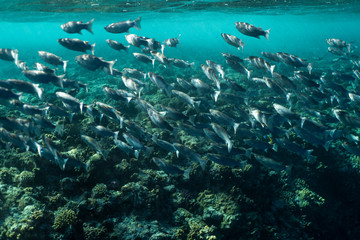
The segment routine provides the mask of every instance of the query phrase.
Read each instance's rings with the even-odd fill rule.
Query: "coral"
[[[100,198],[105,196],[108,190],[106,184],[100,183],[101,184],[97,184],[94,188],[93,186],[92,193],[92,197],[95,198]]]
[[[106,236],[107,232],[107,231],[105,227],[98,223],[92,222],[94,223],[84,223],[83,225],[84,239],[87,240],[103,240],[108,238]]]
[[[62,208],[55,212],[55,217],[53,225],[54,230],[59,232],[63,231],[67,228],[72,226],[76,224],[77,222],[78,221],[76,212],[74,210],[65,208]]]
[[[35,178],[35,174],[32,172],[26,171],[22,171],[19,176],[18,179],[20,187],[21,186],[31,186],[34,182]]]

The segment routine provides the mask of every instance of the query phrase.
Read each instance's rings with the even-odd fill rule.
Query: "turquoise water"
[[[63,128],[63,133],[44,127],[39,128],[41,133],[28,135],[44,149],[48,149],[50,157],[32,150],[27,151],[0,134],[0,239],[232,239],[358,239],[360,165],[358,152],[343,148],[345,142],[358,151],[360,116],[357,102],[349,98],[349,92],[360,96],[356,62],[360,59],[358,47],[360,17],[359,4],[355,1],[319,1],[315,4],[309,1],[109,1],[52,1],[46,5],[43,1],[19,1],[0,3],[0,48],[18,49],[19,58],[32,69],[36,61],[52,67],[40,58],[37,51],[47,51],[69,61],[65,77],[87,84],[89,91],[79,88],[74,95],[85,107],[83,114],[77,109],[66,109],[67,114],[74,113],[73,121],[50,113],[44,117],[56,126]],[[148,78],[140,80],[146,84],[139,97],[137,92],[130,103],[112,100],[103,93],[103,86],[133,92],[125,87],[120,76],[112,76],[99,70],[89,71],[75,62],[75,57],[84,53],[68,50],[56,42],[60,38],[76,38],[96,44],[95,55],[109,61],[116,60],[114,69],[132,68],[159,74],[171,88],[185,92],[201,106],[187,104],[182,99],[165,94]],[[295,70],[307,70],[268,60],[277,72],[289,77],[297,86],[296,90],[284,85],[281,90],[286,92],[288,99],[281,93],[273,91],[263,83],[255,82],[230,67],[220,53],[230,53],[244,59],[250,56],[262,57],[261,51],[274,53],[283,52],[295,55],[312,64],[314,73],[309,77],[318,85],[309,87],[293,78]],[[155,67],[137,61],[133,55],[139,48],[131,46],[128,52],[112,50],[104,40],[111,39],[128,46],[124,36],[128,33],[114,34],[104,31],[107,24],[141,17],[141,30],[130,28],[130,33],[162,41],[180,36],[180,44],[175,48],[165,47],[165,57],[182,59],[194,64],[191,68],[183,69],[155,62]],[[90,129],[96,125],[102,125],[119,134],[118,139],[127,143],[122,133],[131,133],[143,143],[138,159],[133,147],[129,155],[116,146],[113,137],[101,137]],[[155,111],[161,112],[160,105],[169,106],[186,115],[186,120],[164,117],[171,130],[155,124],[140,106],[141,99],[155,106]],[[44,90],[44,99],[25,93],[21,101],[43,108],[48,103],[64,108],[63,101],[56,96],[57,91],[70,92],[70,88],[62,88],[49,84],[39,84]],[[223,66],[226,76],[246,90],[238,91],[217,74],[221,88],[218,102],[212,96],[219,88],[202,72],[201,65],[210,59]],[[128,129],[120,127],[118,119],[106,116],[91,116],[85,109],[91,106],[101,112],[96,102],[108,103],[126,119],[139,125],[148,134],[140,135],[125,122]],[[241,34],[234,26],[237,21],[243,21],[265,29],[271,29],[269,40],[262,37],[258,39]],[[59,26],[69,21],[80,20],[86,22],[94,18],[93,34],[82,29],[82,35],[65,33]],[[0,60],[0,79],[21,79],[30,82],[13,62]],[[5,117],[22,118],[34,123],[33,116],[22,113],[20,109],[2,102],[0,108],[0,127],[7,128],[3,122]],[[215,122],[222,126],[229,135],[234,149],[228,153],[227,142],[219,135],[213,148],[211,138],[201,135],[203,129],[212,130]],[[328,38],[341,39],[351,44],[351,52],[342,57],[328,53]],[[190,81],[191,77],[199,78],[211,86],[204,92],[181,88],[176,81],[176,76]],[[229,124],[219,123],[209,116],[210,109],[216,109],[232,117],[240,126],[237,135]],[[180,157],[173,151],[160,148],[151,137],[183,145],[191,151],[186,154],[179,147]],[[245,42],[244,52],[224,42],[220,33],[235,35]],[[309,133],[311,140],[296,132],[303,128],[301,117],[322,125]],[[251,70],[251,77],[275,79],[269,70],[260,70],[246,61],[244,65]],[[310,155],[295,154],[290,148],[275,147],[280,139],[297,144]],[[272,115],[277,132],[250,113],[259,108],[266,118]],[[274,110],[273,102],[292,110],[297,116],[283,115]],[[82,140],[81,134],[91,136],[101,147],[101,151]],[[231,164],[212,162],[207,153],[228,159]],[[175,168],[158,167],[152,160],[157,158]],[[30,134],[19,129],[7,129],[18,137]],[[348,113],[343,118],[334,116],[337,108]],[[62,170],[57,158],[68,161]],[[344,88],[339,90],[336,86],[324,82],[324,78]],[[224,97],[229,93],[238,100],[229,100]],[[335,71],[347,77],[331,77]],[[58,66],[56,75],[63,74],[62,66]],[[248,141],[258,141],[260,146],[255,144],[247,145]],[[314,143],[313,138],[319,138],[324,142]],[[242,110],[251,121],[241,117]],[[217,150],[215,146],[224,147],[224,151]]]

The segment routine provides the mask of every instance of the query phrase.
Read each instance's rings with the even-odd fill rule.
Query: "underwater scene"
[[[360,53],[359,48],[360,4],[356,1],[206,1],[151,1],[71,0],[55,1],[15,0],[1,3],[0,16],[0,183],[0,240],[63,239],[110,240],[265,239],[360,239]]]

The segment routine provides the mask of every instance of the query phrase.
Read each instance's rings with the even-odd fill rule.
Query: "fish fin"
[[[134,26],[135,29],[140,30],[141,30],[141,17],[139,17],[135,19],[134,22],[135,25]]]
[[[242,41],[241,40],[240,46],[242,49],[242,53],[244,50],[245,43]]]
[[[115,60],[111,61],[107,61],[108,66],[107,67],[110,71],[110,75],[113,75],[113,66],[116,62],[118,60]]]
[[[274,143],[272,148],[276,153],[278,150],[278,146],[275,142],[275,145]]]
[[[165,45],[162,44],[161,47],[161,53],[164,54]]]
[[[82,114],[83,113],[83,109],[84,103],[82,102],[80,102],[80,113]]]
[[[251,71],[250,70],[246,70],[247,74],[247,78],[250,79]]]
[[[63,66],[64,74],[66,72],[67,62],[68,64],[69,60],[65,60],[64,62],[63,60]]]
[[[253,149],[252,148],[248,148],[247,150],[246,148],[245,155],[248,159],[251,159],[252,151]]]
[[[96,43],[95,43],[91,45],[91,49],[90,49],[92,53],[93,56],[94,54]]]
[[[144,152],[145,156],[149,157],[151,153],[154,149],[153,147],[146,147],[145,154]]]
[[[179,152],[180,151],[176,150],[176,155],[178,159],[179,157]]]
[[[94,18],[92,19],[88,22],[85,24],[87,25],[86,28],[92,35],[93,33],[92,25],[94,21]]]
[[[155,59],[156,58],[152,59],[152,64],[154,69]]]
[[[219,91],[215,91],[214,96],[213,94],[214,98],[214,100],[216,103],[218,99],[218,95],[219,96],[221,92]]]
[[[18,65],[18,50],[16,49],[14,50],[13,51],[12,49],[11,54],[14,59],[16,65]]]
[[[227,141],[228,152],[230,153],[232,149],[233,145],[233,144],[229,138],[229,141]]]
[[[64,127],[64,125],[62,124],[57,124],[57,126],[55,128],[55,132],[57,132],[61,137],[63,135]]]
[[[207,162],[206,160],[200,157],[199,156],[198,161],[199,163],[201,168],[203,169],[201,170],[205,170]]]
[[[63,88],[63,79],[65,76],[65,74],[57,76],[58,82],[55,83],[59,85],[56,86],[61,86],[59,87]]]
[[[268,41],[269,40],[269,36],[271,28],[267,30],[265,30],[265,37]]]
[[[275,65],[271,65],[270,70],[272,76],[273,76],[274,68],[277,66]]]
[[[195,108],[199,108],[199,107],[201,103],[201,101],[194,101],[194,106]],[[215,97],[215,96],[214,95],[214,97]]]
[[[41,88],[40,89],[39,84],[34,84],[34,87],[37,94],[40,100],[42,100],[43,90],[43,88]]]
[[[234,131],[234,135],[236,135],[237,128],[240,126],[240,123],[234,123],[234,127],[233,125]]]
[[[70,123],[72,123],[73,117],[75,114],[76,113],[70,113],[68,117]]]
[[[167,113],[166,111],[162,111],[158,112],[162,117],[165,117]]]
[[[117,140],[118,139],[119,131],[115,131],[117,132],[114,132],[114,139]]]
[[[135,150],[134,153],[135,156],[138,160],[139,156],[139,152],[140,154],[139,150]]]
[[[330,141],[327,141],[324,145],[325,150],[328,151],[331,143],[332,143],[332,140],[328,140]]]
[[[347,45],[346,43],[346,47],[349,53],[351,52],[351,44],[349,42]]]

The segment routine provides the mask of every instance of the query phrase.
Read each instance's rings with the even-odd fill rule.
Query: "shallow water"
[[[360,69],[352,61],[359,61],[358,40],[360,36],[358,29],[360,4],[356,1],[288,1],[62,1],[24,1],[18,0],[3,4],[0,13],[0,48],[18,49],[20,59],[32,69],[35,62],[46,63],[38,56],[38,51],[47,51],[69,61],[65,77],[88,84],[89,91],[80,88],[75,96],[87,106],[98,101],[111,105],[127,119],[135,122],[151,135],[173,143],[181,143],[207,161],[203,170],[197,161],[180,153],[180,157],[157,146],[150,138],[138,137],[145,147],[141,149],[139,159],[116,148],[112,137],[101,138],[91,131],[90,126],[102,124],[113,131],[119,131],[119,139],[125,141],[122,133],[131,131],[120,127],[118,121],[107,117],[91,117],[88,113],[76,111],[73,122],[51,113],[45,117],[53,123],[64,127],[64,135],[42,127],[40,135],[32,136],[43,148],[49,148],[44,137],[53,141],[57,152],[74,158],[75,164],[69,161],[64,170],[60,169],[56,160],[49,160],[32,149],[28,152],[11,144],[0,149],[0,239],[261,239],[355,239],[359,231],[357,221],[359,214],[359,157],[353,152],[344,150],[342,144],[346,142],[358,149],[358,120],[360,116],[356,102],[350,101],[348,93],[359,94],[359,79],[353,71]],[[240,131],[235,135],[231,126],[222,125],[231,137],[235,149],[246,148],[246,153],[235,155],[234,150],[229,155],[222,139],[214,145],[225,146],[225,152],[217,151],[208,137],[192,136],[182,124],[192,121],[170,119],[165,115],[166,121],[177,130],[169,131],[155,125],[134,99],[129,103],[112,100],[104,95],[103,86],[127,90],[119,76],[111,76],[100,70],[90,71],[75,63],[75,57],[84,53],[66,49],[56,41],[60,38],[76,38],[96,44],[95,55],[108,61],[116,60],[114,69],[132,68],[159,74],[174,89],[183,91],[201,103],[198,109],[173,96],[168,96],[157,88],[148,78],[142,79],[146,86],[141,92],[141,99],[148,101],[160,112],[159,105],[171,106],[189,118],[194,117],[197,129],[211,128],[207,115],[210,109],[221,110],[241,123]],[[313,66],[312,77],[317,86],[307,87],[292,78],[295,70],[308,70],[270,61],[278,72],[290,78],[298,85],[296,90],[284,86],[287,96],[272,91],[263,83],[247,80],[245,75],[236,72],[227,64],[221,53],[230,53],[244,59],[250,56],[262,57],[261,51],[274,53],[285,52],[304,59]],[[111,34],[103,28],[110,23],[136,18],[141,16],[141,30],[130,28],[130,33],[162,41],[180,36],[180,44],[175,48],[166,47],[164,53],[166,57],[182,59],[194,64],[191,68],[183,69],[169,65],[165,67],[156,61],[154,66],[136,61],[132,54],[141,50],[131,45],[128,52],[111,49],[105,41],[110,38],[128,46],[124,36],[129,33]],[[267,116],[279,116],[273,108],[273,103],[281,104],[297,114],[297,121],[281,118],[273,124],[285,132],[276,132],[267,125],[256,123],[256,116],[250,116],[251,121],[241,119],[240,109],[247,113],[256,107]],[[223,65],[226,76],[247,90],[240,93],[221,79],[221,92],[217,102],[209,95],[217,90],[215,84],[205,76],[201,68],[207,59]],[[22,102],[44,107],[49,103],[64,107],[54,92],[67,90],[48,84],[39,84],[44,90],[43,100],[24,92]],[[300,117],[309,119],[325,126],[321,136],[326,143],[317,144],[295,132],[294,127],[302,128]],[[270,31],[269,41],[262,36],[258,39],[241,34],[234,26],[237,21],[244,21]],[[81,34],[69,34],[62,30],[60,25],[73,20],[89,21],[94,18],[93,35],[84,29]],[[212,87],[206,92],[186,91],[177,84],[176,76],[188,80],[192,77],[200,78]],[[328,52],[327,38],[341,39],[351,44],[351,52],[342,58]],[[0,79],[27,79],[13,62],[0,60]],[[287,139],[312,153],[313,158],[296,155],[289,149],[272,150],[277,139]],[[5,102],[0,108],[1,120],[5,117],[33,119]],[[151,160],[157,157],[185,171],[185,176],[173,176],[170,171],[162,170]],[[229,166],[212,162],[205,156],[216,153],[247,166]],[[235,35],[245,42],[244,50],[239,50],[224,41],[220,33]],[[109,155],[105,157],[81,140],[83,134],[93,137]],[[245,61],[252,77],[273,77],[268,71],[260,70]],[[243,139],[249,139],[271,145],[266,151],[254,145],[249,147]],[[350,114],[338,121],[332,112],[339,108]],[[340,85],[346,90],[336,90],[334,86],[326,84],[320,76]],[[239,100],[225,100],[226,93],[236,94]],[[314,90],[321,90],[315,102],[304,97],[315,95]],[[276,161],[263,163],[257,161],[260,155]],[[342,77],[331,77],[335,71],[345,75],[352,80]],[[56,75],[63,74],[62,66],[58,66]],[[27,135],[18,128],[14,134]],[[6,143],[7,139],[0,134],[0,139]],[[319,115],[308,113],[315,109]],[[83,170],[86,163],[89,171]]]

